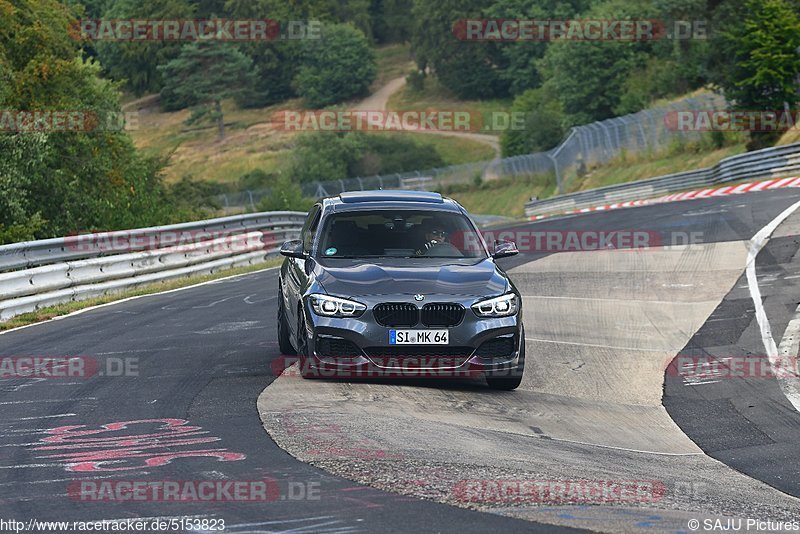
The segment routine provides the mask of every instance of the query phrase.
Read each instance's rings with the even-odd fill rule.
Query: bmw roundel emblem
[[[425,299],[424,295],[420,294],[416,294],[414,297],[415,300],[419,302],[423,301]]]

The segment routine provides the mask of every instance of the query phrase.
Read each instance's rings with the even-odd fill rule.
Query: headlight
[[[318,294],[314,294],[309,296],[310,303],[314,312],[319,316],[330,317],[358,317],[366,310],[366,306],[360,303],[342,298]]]
[[[518,300],[515,294],[511,293],[501,296],[481,301],[473,305],[472,309],[477,316],[482,317],[506,317],[515,315],[518,310]]]

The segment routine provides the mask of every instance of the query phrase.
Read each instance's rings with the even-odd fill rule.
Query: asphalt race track
[[[520,390],[495,393],[476,380],[456,383],[302,380],[291,366],[278,378],[284,364],[275,339],[276,269],[117,303],[0,335],[0,358],[42,357],[79,359],[82,376],[36,378],[2,375],[0,381],[0,519],[79,521],[139,518],[224,518],[226,532],[454,532],[591,530],[605,532],[687,532],[690,519],[800,520],[800,415],[790,400],[792,381],[761,375],[685,376],[675,367],[682,357],[730,362],[730,358],[762,358],[767,351],[746,271],[750,239],[800,199],[800,191],[780,190],[595,213],[504,228],[523,238],[532,232],[639,231],[650,236],[649,247],[587,251],[532,250],[504,262],[524,296],[528,367]],[[800,210],[786,218],[757,257],[754,271],[776,346],[796,363],[800,268]],[[162,502],[151,498],[112,503],[87,490],[104,481],[258,481],[270,479],[269,499],[217,499],[210,502]],[[639,494],[564,503],[552,489],[580,481],[639,484]],[[544,481],[553,494],[522,495],[520,486]]]

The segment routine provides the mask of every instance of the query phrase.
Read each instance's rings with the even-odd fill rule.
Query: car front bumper
[[[514,316],[499,318],[480,318],[472,311],[471,306],[480,299],[475,297],[426,296],[425,304],[436,303],[459,303],[465,308],[464,318],[458,325],[449,327],[428,327],[421,324],[411,327],[389,327],[380,325],[373,314],[373,307],[381,303],[415,303],[413,296],[390,295],[353,298],[367,306],[367,310],[358,318],[333,318],[316,315],[306,302],[305,307],[309,357],[301,363],[308,374],[323,377],[443,377],[512,376],[522,365],[523,344],[522,313],[521,307]],[[447,329],[449,333],[449,345],[389,345],[389,332],[394,329]],[[341,354],[329,347],[348,347]],[[505,348],[498,353],[491,350],[499,344]]]

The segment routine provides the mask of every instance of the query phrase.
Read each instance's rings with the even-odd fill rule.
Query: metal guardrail
[[[764,149],[725,158],[713,167],[609,186],[586,191],[556,196],[548,199],[528,202],[525,206],[526,216],[547,214],[586,208],[598,205],[644,199],[687,189],[708,186],[745,179],[756,179],[785,177],[800,172],[800,142],[789,145]]]
[[[182,224],[122,231],[79,235],[0,246],[0,322],[15,316],[56,304],[96,297],[156,282],[175,279],[193,275],[214,273],[226,269],[258,263],[277,252],[283,241],[297,238],[306,214],[298,212],[269,212],[214,219]]]

